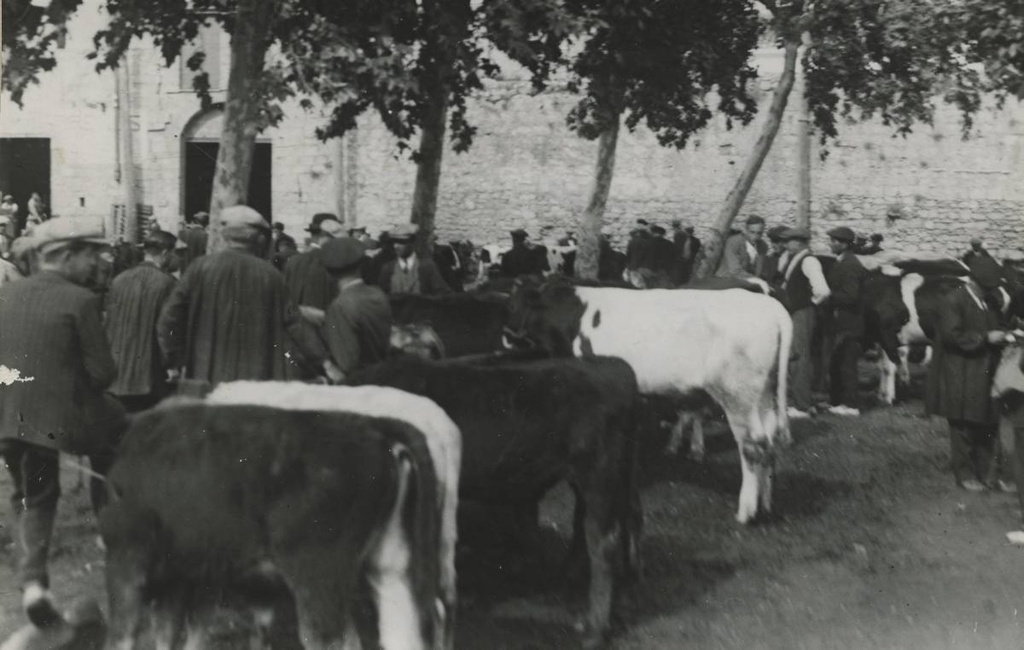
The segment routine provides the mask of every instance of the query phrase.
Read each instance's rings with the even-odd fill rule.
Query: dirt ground
[[[659,455],[653,440],[643,460],[644,578],[619,607],[611,649],[722,648],[755,649],[902,648],[1020,649],[1024,644],[1024,548],[1009,545],[1003,535],[1021,520],[1015,496],[1004,494],[970,494],[957,489],[946,468],[947,450],[944,421],[920,418],[921,402],[911,401],[896,408],[871,410],[856,419],[827,416],[793,423],[796,443],[784,458],[776,477],[774,519],[758,526],[744,528],[733,521],[740,481],[737,451],[731,437],[720,427],[710,429],[707,460],[702,464]],[[478,548],[460,553],[460,608],[457,648],[476,649],[574,648],[573,609],[581,602],[559,570],[569,524],[569,496],[559,488],[544,503],[545,552],[539,558],[522,558]],[[103,599],[102,556],[97,547],[85,490],[76,491],[77,474],[69,470],[64,475],[65,494],[53,555],[55,591],[62,602],[87,594]],[[0,525],[0,639],[22,624],[14,565],[9,508],[4,508]],[[10,494],[5,474],[0,494]]]

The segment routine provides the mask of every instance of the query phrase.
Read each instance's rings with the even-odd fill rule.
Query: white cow
[[[536,288],[517,286],[513,294],[510,332],[514,338],[546,347],[555,354],[578,357],[596,355],[617,356],[627,361],[636,373],[641,393],[678,398],[704,391],[723,408],[740,450],[743,478],[736,520],[745,523],[771,508],[771,486],[776,442],[787,443],[791,440],[786,410],[787,368],[792,338],[792,322],[786,310],[774,299],[742,290],[711,291],[695,290],[638,290],[578,287],[556,280]]]
[[[389,387],[371,386],[354,387],[314,385],[295,382],[266,382],[239,381],[220,384],[207,397],[207,403],[230,405],[254,405],[296,411],[341,411],[369,416],[394,418],[408,423],[424,433],[427,445],[434,463],[439,485],[438,506],[441,513],[441,568],[440,585],[446,601],[444,614],[447,627],[452,625],[457,603],[455,561],[455,548],[457,539],[456,516],[462,448],[461,434],[457,426],[438,405],[429,399]]]

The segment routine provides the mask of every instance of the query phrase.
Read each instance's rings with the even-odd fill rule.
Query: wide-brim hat
[[[51,250],[75,242],[86,242],[104,246],[110,242],[106,239],[103,219],[99,217],[57,217],[40,224],[33,230],[32,239],[33,247],[38,251]]]
[[[855,241],[856,236],[853,230],[848,227],[840,226],[827,231],[827,235],[831,238],[841,242],[851,243]]]
[[[365,255],[366,248],[362,242],[349,237],[337,237],[326,242],[318,249],[321,262],[326,269],[332,271],[342,271],[351,268],[361,262]]]

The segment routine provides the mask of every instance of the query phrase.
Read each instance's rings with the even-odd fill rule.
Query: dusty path
[[[895,408],[873,411],[856,420],[827,417],[794,425],[797,442],[781,465],[776,487],[776,520],[746,529],[732,522],[739,482],[738,457],[730,436],[710,436],[708,461],[703,465],[653,455],[644,462],[645,581],[624,606],[610,647],[623,649],[660,648],[814,649],[823,648],[1019,649],[1024,643],[1024,549],[1007,545],[1003,534],[1019,520],[1016,498],[1002,494],[974,495],[957,490],[945,469],[946,445],[943,422],[918,418],[919,402]],[[540,567],[522,568],[521,559],[471,551],[463,556],[459,575],[464,606],[459,619],[458,648],[572,648],[573,635],[557,560],[563,539],[551,533],[547,561]],[[63,600],[84,593],[102,594],[102,564],[88,517],[87,496],[70,491],[62,506],[54,582]],[[6,636],[21,623],[10,538],[9,508],[0,516],[0,636]],[[568,498],[559,490],[546,504],[544,516],[550,530],[567,530]],[[74,473],[65,473],[65,486],[75,484]],[[4,475],[0,495],[6,498],[9,488]]]

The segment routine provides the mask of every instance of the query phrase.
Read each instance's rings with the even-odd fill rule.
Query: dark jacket
[[[157,320],[164,304],[176,285],[175,279],[149,262],[143,263],[115,277],[107,294],[105,328],[117,369],[117,378],[110,388],[111,393],[120,396],[149,395],[164,389],[165,365],[158,345],[156,328]]]
[[[208,234],[206,229],[197,225],[189,224],[179,231],[178,238],[186,246],[181,252],[181,268],[183,272],[195,260],[205,255],[208,239]]]
[[[966,285],[948,294],[940,307],[939,329],[932,362],[929,367],[926,397],[926,413],[951,419],[991,425],[996,421],[996,414],[990,394],[994,370],[999,358],[999,349],[987,342],[987,332],[998,328],[998,314],[992,310],[979,307]]]
[[[833,330],[838,344],[842,338],[862,338],[864,334],[865,317],[864,312],[864,288],[867,272],[854,254],[846,253],[835,262],[826,279],[831,291],[829,306],[833,316]]]
[[[606,239],[602,238],[600,242],[598,265],[598,279],[601,281],[622,281],[626,263],[626,255],[614,249]]]
[[[162,350],[172,367],[185,367],[185,378],[206,381],[213,385],[232,380],[286,380],[288,375],[288,354],[289,335],[301,336],[299,318],[288,296],[283,276],[267,261],[241,251],[229,249],[201,257],[190,266],[166,303],[158,323],[158,338]]]
[[[286,263],[284,275],[289,294],[295,304],[314,307],[324,311],[338,294],[338,288],[337,281],[331,277],[321,262],[318,248],[291,257]]]
[[[99,296],[53,272],[44,271],[27,278],[0,286],[0,366],[5,366],[4,374],[17,370],[22,380],[0,385],[0,438],[11,438],[70,453],[89,454],[112,443],[106,436],[110,430],[93,424],[118,416],[111,399],[103,392],[115,379],[117,370],[103,328]]]
[[[331,359],[340,370],[346,374],[384,360],[389,353],[392,313],[387,296],[380,288],[369,286],[360,281],[345,288],[327,309],[322,330],[324,339]]]
[[[419,280],[419,294],[424,295],[452,293],[452,289],[445,281],[433,260],[417,258],[415,267]],[[377,285],[386,293],[391,293],[392,278],[398,265],[398,260],[394,259],[383,265]]]
[[[501,274],[507,277],[517,277],[525,275],[540,275],[548,268],[546,247],[541,247],[540,252],[535,248],[531,248],[524,245],[515,245],[503,254],[501,262]]]
[[[764,260],[768,251],[767,244],[763,241],[758,241],[755,246],[757,253],[755,257],[751,257],[748,249],[746,236],[742,233],[736,233],[727,238],[723,247],[722,259],[715,274],[716,277],[743,278],[760,277],[763,271]]]

